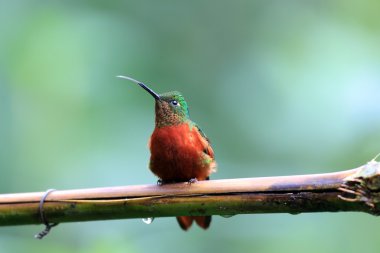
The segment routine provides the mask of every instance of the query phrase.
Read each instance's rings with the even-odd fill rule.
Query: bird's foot
[[[184,182],[182,181],[172,181],[168,180],[158,179],[157,181],[157,185],[160,186],[164,185],[165,184],[175,183]],[[187,181],[190,185],[199,181],[198,180],[197,178],[191,178],[191,179]]]
[[[190,185],[194,183],[198,182],[197,178],[191,178],[188,182]]]
[[[157,185],[160,186],[161,186],[165,184],[175,183],[175,181],[166,180],[160,179],[157,180]]]

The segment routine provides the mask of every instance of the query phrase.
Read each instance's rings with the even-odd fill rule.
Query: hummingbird
[[[155,128],[148,142],[148,146],[151,154],[149,165],[150,170],[159,178],[157,183],[160,185],[168,183],[187,182],[190,184],[203,180],[209,180],[209,175],[216,171],[216,162],[214,157],[214,153],[209,140],[199,126],[190,119],[188,105],[181,93],[177,91],[174,91],[158,94],[142,82],[126,76],[117,76],[120,78],[128,80],[137,84],[150,94],[155,100]],[[183,230],[189,230],[194,220],[202,229],[207,229],[211,222],[211,216],[180,216],[176,219]]]

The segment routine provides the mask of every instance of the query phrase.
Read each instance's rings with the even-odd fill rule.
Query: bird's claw
[[[172,183],[181,182],[179,181],[167,181],[162,179],[158,179],[157,181],[157,185],[160,186],[164,185],[165,184]],[[198,182],[198,179],[196,178],[192,178],[186,182],[188,182],[188,184],[192,184]]]
[[[194,183],[198,182],[197,178],[191,178],[188,182],[190,185]]]
[[[158,179],[157,181],[157,185],[160,186],[161,186],[165,184],[177,183],[174,181],[168,180]]]

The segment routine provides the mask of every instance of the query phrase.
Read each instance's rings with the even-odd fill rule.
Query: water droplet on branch
[[[220,215],[221,217],[226,218],[230,218],[236,215]]]
[[[154,217],[150,217],[146,218],[143,218],[142,220],[144,223],[149,225],[150,224],[154,221]]]

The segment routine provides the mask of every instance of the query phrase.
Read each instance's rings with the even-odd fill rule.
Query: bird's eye
[[[170,103],[175,106],[178,106],[179,104],[177,100],[171,100]]]

